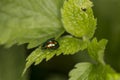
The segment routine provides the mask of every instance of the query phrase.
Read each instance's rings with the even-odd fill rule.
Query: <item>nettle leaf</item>
[[[78,63],[75,67],[69,74],[70,77],[69,80],[119,80],[120,79],[120,75],[119,77],[117,73],[116,75],[116,73],[114,70],[113,71],[111,67],[107,65],[103,65],[99,64],[98,65],[89,63],[85,62],[87,63]]]
[[[66,0],[64,3],[62,11],[62,19],[64,26],[64,27],[66,30],[68,32],[73,35],[77,37],[84,37],[88,39],[92,37],[95,31],[96,27],[96,19],[94,17],[93,12],[91,7],[93,6],[92,2],[89,0],[68,0],[68,1]]]
[[[50,60],[52,57],[56,55],[57,56],[59,56],[61,54],[66,55],[70,55],[71,53],[71,55],[76,53],[77,52],[81,50],[83,50],[87,48],[87,42],[85,42],[79,39],[74,38],[71,36],[67,36],[63,37],[59,39],[58,38],[58,42],[60,46],[58,49],[54,50],[50,50],[48,49],[42,50],[41,47],[38,48],[31,53],[26,60],[27,61],[25,69],[23,73],[25,73],[28,68],[34,63],[35,63],[35,65],[39,64],[39,63],[45,59],[46,59],[46,61]]]
[[[120,74],[116,73],[108,73],[107,75],[107,77],[108,75],[107,80],[120,80]]]
[[[92,59],[94,59],[94,60],[103,64],[104,64],[104,58],[103,60],[104,56],[104,52],[107,42],[107,40],[105,39],[103,39],[98,42],[96,38],[94,38],[88,45],[88,52]]]
[[[28,48],[32,48],[37,46],[47,39],[52,37],[56,37],[56,36],[61,34],[64,30],[62,26],[61,19],[61,14],[60,10],[63,4],[64,0],[0,0],[0,44],[7,44],[7,46],[10,46],[17,43],[17,44],[30,43],[28,47]]]

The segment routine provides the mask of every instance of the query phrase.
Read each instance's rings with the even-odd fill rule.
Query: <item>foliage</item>
[[[32,1],[26,0],[20,0],[22,1],[16,0],[0,0],[0,44],[6,44],[7,47],[12,46],[12,45],[17,43],[18,44],[29,43],[28,48],[32,48],[37,46],[39,45],[46,40],[52,37],[55,37],[61,34],[64,30],[61,23],[60,18],[60,9],[63,3],[63,0],[47,0],[49,1],[41,0],[30,0]]]
[[[120,79],[120,75],[115,73],[111,68],[110,66],[106,65],[97,64],[96,66],[96,64],[86,63],[79,63],[74,67],[76,68],[72,70],[69,75],[70,77],[70,79],[68,80],[99,80],[97,79],[102,80],[119,80]]]
[[[80,51],[87,50],[89,55],[94,62],[94,63],[87,62],[79,63],[74,67],[76,68],[72,70],[69,75],[70,76],[69,80],[98,80],[96,79],[103,80],[118,80],[120,79],[120,75],[115,72],[110,66],[105,63],[103,58],[104,56],[104,52],[107,41],[106,39],[102,39],[98,43],[97,38],[93,38],[96,29],[96,25],[97,23],[95,18],[94,17],[92,9],[93,3],[89,0],[19,0],[1,0],[0,3],[0,44],[4,44],[8,47],[12,46],[14,44],[21,44],[28,43],[28,48],[32,48],[37,47],[27,58],[26,61],[25,70],[24,68],[23,75],[29,67],[33,64],[37,65],[43,61],[45,59],[46,61],[50,60],[54,55],[59,56],[60,54],[67,55],[72,55]],[[60,46],[59,48],[54,50],[50,49],[41,49],[41,46],[44,44],[45,40],[49,40],[47,39],[52,38],[54,37],[56,41],[57,40]],[[68,35],[62,35],[65,31],[71,34]]]
[[[104,39],[98,42],[97,42],[96,38],[92,40],[92,41],[88,46],[88,50],[89,54],[93,60],[97,62],[93,63],[90,63],[86,62],[82,63],[78,63],[75,67],[76,68],[72,70],[69,75],[70,77],[70,79],[68,80],[98,80],[96,79],[103,80],[119,80],[120,78],[119,74],[118,74],[113,70],[112,69],[110,66],[104,63],[103,59],[105,46],[107,41]]]
[[[97,62],[100,63],[105,64],[104,61],[104,53],[105,47],[107,43],[107,40],[105,39],[100,40],[102,41],[97,42],[97,39],[95,37],[91,42],[90,44],[89,42],[88,49],[89,54],[91,57],[92,58]]]
[[[64,26],[65,30],[73,35],[77,37],[84,37],[88,38],[88,39],[92,37],[95,31],[96,27],[96,19],[94,19],[93,12],[91,7],[93,6],[92,2],[89,0],[67,0],[69,1],[65,1],[64,4],[62,11],[62,19]]]
[[[48,50],[50,49],[46,50],[42,50],[41,47],[41,46],[32,52],[30,56],[26,59],[27,61],[25,69],[23,73],[24,74],[28,67],[29,68],[34,62],[36,66],[38,64],[44,59],[46,59],[46,61],[50,60],[52,57],[56,55],[57,56],[61,55],[59,54],[67,55],[74,54],[79,51],[82,50],[86,49],[87,45],[87,43],[82,41],[82,40],[77,39],[71,36],[66,36],[61,38],[58,40],[58,41],[60,45],[60,47],[56,50]]]

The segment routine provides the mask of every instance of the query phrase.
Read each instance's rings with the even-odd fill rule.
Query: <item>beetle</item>
[[[55,49],[59,48],[59,43],[54,39],[56,38],[51,38],[49,39],[43,43],[42,47],[40,48],[45,49],[57,50]]]

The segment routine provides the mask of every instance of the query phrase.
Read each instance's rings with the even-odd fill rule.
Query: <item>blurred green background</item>
[[[24,67],[25,61],[25,59],[29,54],[32,50],[28,50],[24,47],[27,45],[23,45],[21,46],[14,46],[11,48],[7,49],[3,48],[3,46],[0,47],[0,80],[67,80],[68,76],[68,72],[73,68],[75,64],[81,61],[89,61],[89,57],[87,54],[83,54],[87,52],[86,51],[77,53],[73,56],[63,56],[55,57],[49,61],[47,62],[44,61],[40,64],[36,66],[31,66],[30,70],[28,71],[29,73],[28,75],[27,72],[25,76],[21,78],[21,73]],[[92,0],[94,4],[93,11],[94,9],[94,14],[97,19],[97,29],[95,35],[99,40],[103,38],[108,39],[108,44],[105,53],[105,59],[106,63],[111,65],[117,72],[120,72],[120,33],[120,0]]]
[[[116,71],[120,72],[120,50],[119,52],[120,48],[120,9],[119,11],[120,7],[120,0],[93,0],[94,4],[94,13],[97,18],[98,22],[97,28],[95,36],[99,39],[105,38],[108,39],[108,43],[105,54],[105,59],[106,63],[110,64]]]

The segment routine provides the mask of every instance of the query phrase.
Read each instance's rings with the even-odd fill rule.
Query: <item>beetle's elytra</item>
[[[59,43],[53,38],[51,38],[49,39],[43,43],[42,48],[43,49],[50,49],[54,50],[58,48],[59,48]]]

